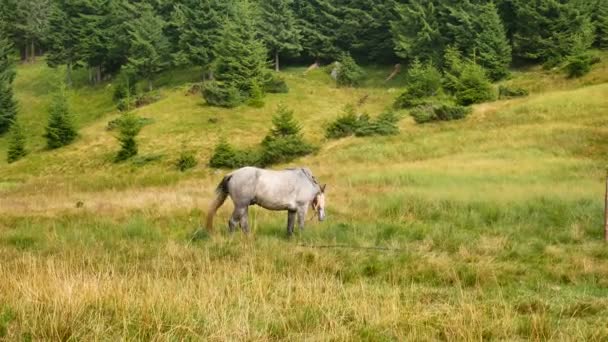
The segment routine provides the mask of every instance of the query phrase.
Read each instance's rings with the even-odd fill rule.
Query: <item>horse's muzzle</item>
[[[325,219],[325,213],[324,209],[319,209],[318,214],[319,221],[324,221]]]

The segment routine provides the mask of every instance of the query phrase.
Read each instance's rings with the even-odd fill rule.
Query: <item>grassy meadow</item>
[[[265,108],[240,107],[230,110],[207,107],[199,95],[189,95],[190,82],[197,82],[198,70],[178,70],[159,76],[161,100],[136,111],[154,121],[139,134],[140,155],[127,163],[111,163],[119,145],[106,123],[119,115],[112,102],[112,85],[87,86],[85,71],[80,71],[69,99],[81,134],[76,143],[56,151],[46,151],[42,136],[54,83],[63,72],[46,67],[45,62],[19,66],[15,90],[31,153],[25,159],[10,165],[5,162],[7,138],[0,140],[0,340],[361,340],[365,341],[470,340],[608,341],[608,247],[603,241],[603,200],[608,152],[608,55],[587,76],[571,81],[561,73],[534,68],[516,71],[506,83],[531,89],[530,97],[480,104],[462,121],[418,125],[403,111],[399,136],[324,140],[324,125],[339,115],[344,105],[368,98],[360,108],[375,117],[389,106],[406,84],[401,76],[385,85],[383,81],[391,67],[370,67],[363,88],[339,89],[321,69],[305,75],[301,67],[284,71],[291,93],[267,96]],[[308,221],[307,229],[292,239],[286,239],[286,214],[251,208],[252,235],[225,233],[231,203],[221,208],[213,234],[197,232],[216,186],[225,171],[211,170],[205,164],[222,135],[237,147],[257,145],[269,128],[272,115],[281,102],[293,109],[307,139],[321,147],[318,153],[293,163],[307,166],[327,185],[328,219],[322,223]],[[173,166],[182,150],[194,152],[200,165],[184,174]]]

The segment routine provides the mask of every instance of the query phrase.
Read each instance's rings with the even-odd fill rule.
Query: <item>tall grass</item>
[[[91,111],[82,111],[80,139],[73,145],[58,151],[37,151],[18,163],[0,167],[0,340],[355,340],[372,341],[421,340],[608,340],[605,320],[608,315],[608,251],[601,240],[603,187],[608,146],[606,83],[582,87],[578,80],[552,86],[533,71],[516,75],[512,82],[540,84],[530,97],[479,105],[464,121],[418,126],[408,119],[400,123],[401,133],[395,137],[350,138],[328,142],[323,139],[323,125],[339,115],[342,106],[369,94],[363,110],[379,113],[397,95],[401,80],[386,85],[381,82],[390,69],[372,68],[362,89],[337,89],[322,70],[302,77],[302,69],[289,70],[285,75],[291,94],[269,95],[265,109],[244,107],[231,111],[201,106],[201,100],[178,84],[190,80],[186,70],[161,76],[163,99],[138,111],[155,122],[142,130],[140,152],[145,156],[164,156],[146,164],[110,162],[117,145],[104,126],[115,115],[106,102],[106,86],[77,88],[73,101],[91,102]],[[286,214],[250,208],[252,235],[228,234],[225,229],[210,235],[199,232],[205,209],[222,174],[200,166],[185,174],[175,170],[173,162],[185,145],[206,160],[220,136],[226,135],[241,147],[258,142],[260,132],[266,132],[276,105],[282,102],[294,108],[308,138],[324,146],[318,154],[296,161],[311,168],[320,180],[327,184],[328,221],[321,223],[309,220],[305,230],[292,239],[286,239]],[[17,97],[42,101],[26,110],[26,124],[36,135],[50,76],[56,72],[39,64],[20,67]],[[228,203],[220,210],[217,225],[225,225],[232,207]],[[605,72],[600,66],[586,77],[600,81]],[[1,138],[0,154],[7,143]]]

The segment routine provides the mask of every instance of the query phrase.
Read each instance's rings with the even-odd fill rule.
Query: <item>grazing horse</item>
[[[319,221],[323,221],[325,217],[325,199],[324,195],[325,185],[320,185],[314,177],[308,168],[296,168],[279,171],[268,170],[252,167],[244,167],[225,176],[216,189],[217,196],[210,206],[208,213],[206,226],[208,230],[213,230],[213,219],[217,210],[222,206],[228,196],[232,199],[235,208],[229,221],[229,229],[232,233],[239,223],[244,233],[249,233],[248,216],[248,206],[257,205],[269,210],[280,211],[288,211],[287,230],[289,235],[293,234],[296,215],[300,229],[304,228],[305,220],[309,205],[317,212]]]

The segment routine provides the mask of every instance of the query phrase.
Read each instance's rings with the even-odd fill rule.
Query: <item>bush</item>
[[[220,168],[233,169],[246,166],[257,165],[259,159],[256,153],[252,152],[235,150],[224,138],[222,138],[216,147],[209,161],[209,166],[215,168]]]
[[[114,119],[109,121],[106,128],[109,131],[119,128],[120,128],[121,123],[123,118],[119,117],[120,118]],[[139,117],[138,115],[137,119],[141,127],[154,123],[154,119],[145,117]]]
[[[288,93],[289,89],[285,81],[285,80],[278,76],[273,74],[264,85],[264,89],[263,90],[267,93],[273,94],[280,93]]]
[[[500,85],[498,89],[499,93],[499,98],[502,99],[506,99],[515,97],[519,97],[528,96],[529,92],[525,89],[517,87],[513,88],[506,86]]]
[[[251,107],[260,108],[261,108],[265,105],[264,98],[264,94],[262,89],[257,83],[253,83],[250,90],[250,94],[249,98],[248,103]]]
[[[339,117],[326,128],[325,137],[332,139],[337,139],[353,135],[361,137],[365,136],[382,135],[389,135],[398,134],[399,130],[397,126],[399,118],[396,114],[390,111],[380,114],[376,120],[372,120],[368,114],[363,114],[357,117],[352,106],[349,105],[345,107],[343,115]]]
[[[131,97],[135,97],[137,92],[136,87],[136,83],[127,76],[125,75],[121,75],[117,77],[116,84],[114,88],[113,99],[116,103],[123,99]]]
[[[301,128],[293,116],[293,112],[281,104],[278,109],[272,120],[273,126],[269,133],[262,142],[262,151],[260,161],[260,165],[265,166],[280,163],[288,162],[294,159],[314,152],[315,148],[311,145],[303,140],[301,133]]]
[[[344,109],[343,114],[336,119],[336,120],[328,125],[326,129],[325,136],[330,139],[337,139],[349,136],[354,135],[357,130],[359,126],[359,121],[357,115],[356,117],[354,106],[350,105],[346,105]]]
[[[429,101],[427,98],[439,94],[441,87],[441,73],[431,64],[424,65],[417,60],[415,60],[408,71],[407,79],[408,83],[408,87],[396,100],[394,104],[395,108],[409,108],[422,105]]]
[[[495,96],[493,88],[489,80],[486,76],[485,71],[481,66],[472,63],[468,63],[464,68],[461,75],[459,76],[458,81],[454,95],[458,104],[465,106],[477,103],[481,103],[495,99]]]
[[[142,126],[140,123],[140,118],[131,113],[128,113],[123,115],[119,123],[119,128],[120,130],[118,139],[120,143],[121,147],[115,158],[115,162],[120,162],[128,159],[138,154],[138,147],[135,138],[141,130]]]
[[[28,153],[25,146],[26,142],[26,137],[23,131],[21,124],[17,121],[13,121],[9,130],[9,137],[7,157],[7,162],[12,163],[26,156]]]
[[[565,69],[569,78],[576,78],[581,77],[585,75],[591,71],[591,67],[593,63],[593,57],[587,53],[583,53],[576,55],[569,58],[565,67]]]
[[[395,135],[399,133],[399,129],[397,125],[399,121],[399,117],[395,113],[391,111],[387,111],[380,114],[376,120],[375,134],[384,136],[391,135]]]
[[[436,121],[447,121],[463,119],[471,112],[470,108],[458,105],[440,104],[442,105],[430,105],[420,106],[411,111],[411,115],[417,123],[421,124]]]
[[[209,105],[228,108],[232,108],[238,106],[244,102],[244,97],[237,88],[215,81],[211,81],[204,84],[202,93],[205,100]]]
[[[357,65],[356,61],[352,58],[350,54],[345,53],[340,56],[338,66],[338,70],[336,79],[338,86],[342,87],[346,87],[357,86],[360,82],[364,75],[363,70]]]
[[[198,163],[195,156],[192,153],[188,152],[181,152],[181,153],[177,161],[176,160],[176,165],[177,169],[183,172],[187,170],[195,167]]]

